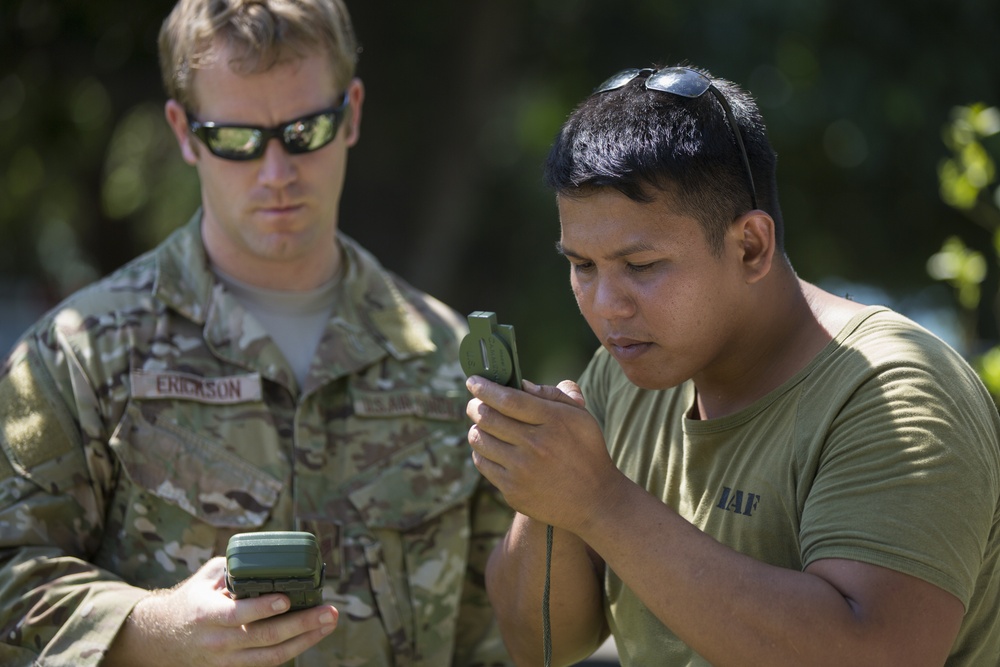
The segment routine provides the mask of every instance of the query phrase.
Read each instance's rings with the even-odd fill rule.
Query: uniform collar
[[[200,233],[201,213],[200,208],[188,223],[173,233],[155,250],[156,270],[153,294],[193,322],[204,324],[207,312],[212,299],[212,292],[216,279],[209,269],[207,257]]]
[[[396,279],[381,266],[377,259],[342,232],[338,237],[343,250],[346,269],[342,277],[339,300],[316,353],[322,364],[314,363],[307,385],[331,380],[369,365],[387,355],[403,360],[436,351],[429,324],[400,290]],[[240,305],[225,289],[210,270],[200,231],[202,215],[200,209],[186,225],[175,232],[157,250],[154,295],[189,320],[204,326],[206,340],[217,354],[243,366],[253,368],[286,384],[291,374],[276,347]]]

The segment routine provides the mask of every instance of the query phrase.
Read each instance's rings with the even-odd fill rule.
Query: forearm
[[[541,665],[543,647],[542,600],[545,577],[546,526],[518,513],[504,541],[494,550],[487,567],[487,587],[507,648],[518,665]],[[584,542],[571,533],[556,529],[553,538],[550,605],[553,664],[570,664],[592,654],[607,634],[602,602],[602,573]]]
[[[185,644],[185,639],[181,626],[173,623],[166,623],[162,620],[170,617],[170,610],[163,607],[168,600],[163,594],[154,592],[138,601],[109,648],[100,667],[124,667],[141,664],[147,667],[158,667],[162,665],[177,665],[177,649]]]
[[[3,642],[31,654],[45,664],[79,667],[97,665],[104,651],[111,643],[133,605],[145,592],[113,578],[98,568],[61,554],[50,548],[21,548],[5,560],[0,560],[0,629],[5,629]]]
[[[751,558],[713,540],[635,484],[622,485],[617,495],[579,532],[655,616],[686,643],[712,663],[719,666],[752,664],[791,665],[942,664],[950,642],[941,654],[941,641],[921,647],[915,626],[883,613],[882,600],[912,595],[912,590],[861,581],[856,590],[868,590],[867,598],[856,597],[832,584],[830,577],[773,566]],[[906,576],[889,572],[893,584]],[[921,605],[924,599],[914,596],[913,605]],[[913,620],[928,623],[915,615]]]

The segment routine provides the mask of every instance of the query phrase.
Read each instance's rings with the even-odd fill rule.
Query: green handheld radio
[[[226,553],[226,585],[233,597],[238,599],[258,596],[262,594],[275,592],[287,594],[291,603],[290,610],[303,609],[321,604],[325,568],[315,536],[309,532],[287,531],[264,532],[235,534],[229,541]]]

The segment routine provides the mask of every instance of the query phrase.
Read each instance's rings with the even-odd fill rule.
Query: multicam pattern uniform
[[[276,346],[207,268],[197,217],[161,246],[59,306],[23,337],[0,373],[0,664],[96,665],[143,589],[174,586],[224,549],[234,532],[305,529],[318,535],[326,565],[325,599],[342,612],[337,630],[297,660],[298,665],[495,665],[508,663],[486,599],[482,575],[487,554],[509,525],[510,511],[474,469],[466,446],[465,389],[456,349],[465,323],[442,304],[400,282],[348,239],[342,239],[346,269],[335,309],[302,389]]]

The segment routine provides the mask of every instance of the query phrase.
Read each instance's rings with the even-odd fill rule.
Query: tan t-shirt
[[[949,346],[908,320],[882,307],[861,310],[811,364],[779,388],[735,415],[702,422],[685,418],[695,396],[691,382],[663,392],[644,390],[631,384],[608,353],[599,350],[580,381],[589,408],[602,425],[612,458],[624,473],[715,539],[763,562],[798,570],[821,558],[847,558],[879,565],[919,577],[957,596],[968,609],[948,665],[995,665],[1000,650],[1000,419],[994,404],[972,369]],[[672,634],[609,568],[605,579],[606,613],[624,665],[700,665],[708,664]],[[721,616],[727,600],[719,599]]]

